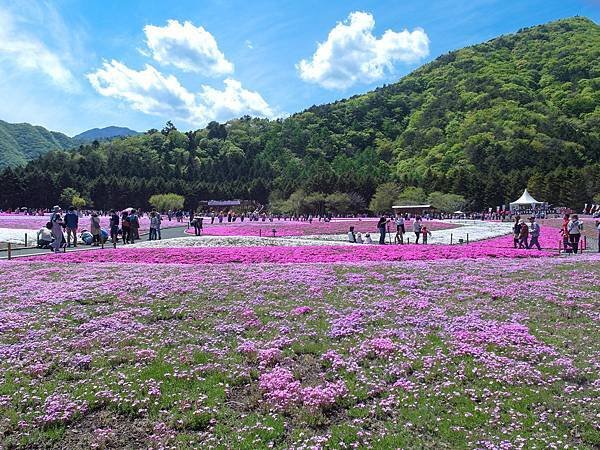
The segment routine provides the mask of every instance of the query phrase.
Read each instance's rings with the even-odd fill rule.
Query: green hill
[[[0,120],[0,167],[22,165],[31,160],[51,150],[60,149],[66,149],[72,147],[73,143],[69,137],[61,133],[49,131],[41,126],[34,126],[27,123],[12,124]]]
[[[57,198],[64,187],[72,187],[91,198],[98,207],[141,205],[154,193],[171,192],[185,194],[191,207],[202,198],[252,198],[265,203],[269,197],[275,205],[295,193],[294,201],[312,195],[342,193],[352,209],[361,209],[381,184],[392,180],[399,188],[414,187],[411,191],[427,194],[437,190],[466,196],[471,208],[503,205],[517,197],[526,185],[533,195],[549,202],[579,207],[600,191],[600,27],[588,19],[577,17],[537,26],[443,55],[395,83],[349,99],[311,108],[283,120],[271,121],[246,117],[223,124],[211,123],[207,128],[184,134],[170,128],[95,146],[89,145],[75,152],[52,152],[23,168],[3,173],[0,180],[12,192],[1,206],[46,206]],[[33,195],[42,185],[46,189],[44,199]]]

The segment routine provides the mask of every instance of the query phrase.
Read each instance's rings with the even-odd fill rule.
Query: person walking
[[[519,225],[520,225],[519,232],[519,236],[518,245],[520,249],[527,249],[528,247],[528,243],[529,229],[527,225],[524,220],[520,220]]]
[[[416,244],[418,244],[421,233],[421,229],[422,225],[421,219],[418,215],[414,220],[413,225],[413,231],[416,237]]]
[[[379,233],[380,233],[379,242],[380,245],[385,245],[386,229],[387,220],[383,215],[379,220],[377,226]]]
[[[513,226],[513,244],[515,249],[518,247],[520,235],[521,221],[521,219],[519,215],[515,216],[515,222]]]
[[[563,222],[562,224],[560,233],[562,237],[563,241],[563,248],[565,252],[568,252],[570,249],[568,226],[570,220],[570,216],[569,214],[565,214],[563,218]]]
[[[124,245],[125,245],[129,243],[131,235],[131,230],[130,225],[129,216],[127,211],[123,211],[121,214],[121,218],[122,240]]]
[[[530,249],[535,245],[539,251],[540,249],[541,251],[541,247],[539,243],[540,227],[540,225],[535,221],[535,217],[530,217],[530,225],[529,227],[530,241],[528,245],[528,249]]]
[[[567,225],[567,229],[569,237],[569,243],[573,251],[577,255],[579,247],[579,241],[581,236],[581,232],[583,229],[583,223],[578,219],[578,215],[572,215],[568,224]]]
[[[54,253],[58,253],[62,245],[64,238],[63,230],[64,222],[61,213],[61,208],[57,205],[53,207],[53,212],[50,221],[52,225],[51,231],[54,238],[54,240],[51,245]]]
[[[77,248],[77,233],[79,217],[75,210],[74,206],[70,206],[67,212],[64,217],[65,227],[66,225],[67,241],[67,246],[71,248],[71,237],[73,240],[73,246]]]
[[[110,209],[110,234],[111,240],[113,244],[113,247],[116,248],[118,240],[118,235],[120,219],[119,215],[118,215],[114,209]]]

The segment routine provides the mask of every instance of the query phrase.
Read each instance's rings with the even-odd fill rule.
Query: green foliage
[[[415,205],[424,204],[427,199],[424,189],[419,187],[409,186],[404,189],[397,197],[395,201],[398,205]]]
[[[395,201],[401,194],[400,187],[396,183],[390,182],[379,185],[369,204],[369,208],[372,212],[379,213],[390,212]]]
[[[82,146],[74,152],[53,151],[26,165],[0,174],[3,191],[0,207],[45,206],[54,204],[66,186],[87,194],[98,208],[125,207],[158,193],[171,192],[184,196],[188,207],[196,207],[199,201],[214,198],[243,198],[265,203],[272,197],[274,210],[298,211],[346,207],[345,201],[326,202],[328,196],[337,192],[371,200],[371,210],[384,212],[390,205],[381,191],[373,197],[378,186],[390,181],[422,189],[424,196],[433,192],[451,193],[466,198],[466,208],[475,209],[506,204],[518,197],[526,185],[539,200],[580,209],[600,190],[600,27],[588,19],[577,17],[535,27],[446,54],[391,85],[335,103],[313,107],[282,120],[242,118],[222,124],[211,122],[205,129],[181,133],[169,122],[162,131],[152,130],[143,135]],[[0,125],[0,166],[7,158],[19,165],[23,160],[14,155],[15,137],[6,133]],[[364,200],[361,207],[351,202],[350,211],[364,210]],[[33,157],[42,152],[31,147]]]
[[[27,123],[11,124],[0,120],[0,168],[5,167],[15,167],[23,164],[51,150],[60,149],[67,149],[75,146],[69,137],[61,133],[49,131],[42,127],[38,126],[33,126]]]
[[[600,204],[600,193],[597,194],[593,196],[593,200],[594,204]]]
[[[81,199],[79,192],[71,187],[68,187],[62,190],[59,200],[59,202],[65,209],[72,205],[73,207],[73,200],[77,198],[77,199]]]
[[[466,202],[464,197],[459,195],[453,194],[447,194],[440,192],[435,191],[429,194],[427,198],[427,203],[440,210],[441,211],[451,213],[459,210],[463,210]]]
[[[155,208],[159,211],[165,211],[169,210],[182,209],[184,206],[184,197],[180,195],[172,193],[168,193],[166,194],[156,194],[150,197],[149,204]]]

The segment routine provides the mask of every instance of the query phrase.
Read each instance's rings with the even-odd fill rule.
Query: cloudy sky
[[[246,114],[278,118],[316,104],[334,101],[393,81],[443,53],[525,27],[580,14],[600,23],[600,0],[433,0],[325,1],[301,0],[247,1],[211,0],[146,1],[90,0],[0,0],[0,119],[10,122],[28,122],[72,135],[93,127],[116,125],[142,130],[161,127],[168,119],[181,129],[197,129],[212,120],[223,121]]]

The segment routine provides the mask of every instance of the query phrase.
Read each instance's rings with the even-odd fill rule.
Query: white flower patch
[[[24,245],[25,241],[25,235],[27,233],[28,245],[33,242],[35,244],[37,237],[37,231],[28,229],[20,229],[0,228],[0,242],[10,243]]]
[[[317,240],[311,239],[275,238],[252,236],[191,236],[171,239],[147,241],[139,241],[135,244],[127,247],[144,248],[170,248],[193,247],[235,247],[258,246],[308,246],[315,245],[319,246],[326,245],[354,245],[347,242]]]

